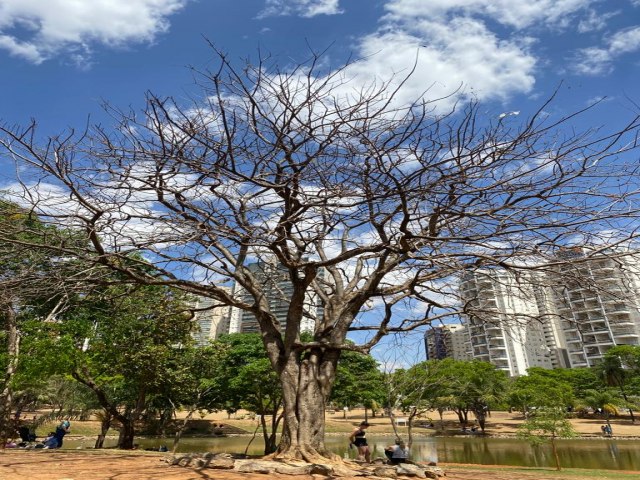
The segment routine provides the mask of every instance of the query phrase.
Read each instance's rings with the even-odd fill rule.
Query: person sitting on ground
[[[367,442],[366,435],[366,428],[370,426],[367,421],[363,421],[351,434],[349,438],[351,443],[356,446],[358,451],[358,455],[357,459],[361,461],[371,462],[371,453]]]
[[[65,420],[57,427],[55,432],[51,436],[45,440],[44,444],[44,448],[53,449],[57,448],[61,448],[63,443],[63,438],[68,432],[70,428],[70,421]]]
[[[409,455],[409,450],[402,439],[396,437],[394,445],[390,445],[385,448],[385,454],[392,465],[397,465],[402,463],[406,463]]]

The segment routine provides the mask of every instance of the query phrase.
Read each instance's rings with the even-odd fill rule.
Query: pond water
[[[419,437],[415,439],[411,452],[413,460],[452,463],[488,464],[546,467],[555,466],[550,446],[545,444],[539,447],[533,447],[521,440],[510,438],[486,438],[470,436],[466,437]],[[586,439],[558,441],[558,449],[563,467],[629,470],[640,470],[640,440]],[[241,436],[239,437],[214,437],[182,438],[179,447],[179,452],[228,452],[243,453],[251,437]],[[327,447],[341,456],[355,457],[355,450],[348,449],[348,440],[342,436],[327,436],[326,441]],[[392,442],[392,437],[367,436],[369,443],[372,448],[374,457],[384,457],[384,447]],[[136,438],[141,448],[153,448],[165,444],[171,447],[172,439],[144,438]],[[92,447],[94,440],[85,440],[65,439],[64,448]],[[251,455],[258,455],[263,453],[262,437],[256,437],[247,452]],[[105,447],[114,446],[115,441],[105,442]]]

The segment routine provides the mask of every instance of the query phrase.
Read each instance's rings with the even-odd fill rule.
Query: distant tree
[[[633,405],[629,398],[628,389],[629,381],[640,376],[640,346],[621,345],[612,348],[607,351],[600,364],[596,367],[598,372],[607,386],[617,387],[622,397],[629,412],[632,423],[636,423],[633,412]]]
[[[242,408],[256,413],[259,417],[260,426],[263,434],[265,455],[275,452],[277,447],[277,437],[279,425],[283,417],[282,408],[282,391],[276,372],[274,372],[259,334],[250,333],[225,335],[214,342],[213,346],[219,349],[221,353],[215,368],[215,375],[212,385],[213,393],[222,408],[233,411]]]
[[[569,368],[547,369],[536,367],[527,369],[528,375],[548,379],[557,384],[569,384],[573,390],[573,394],[574,398],[580,398],[584,397],[586,392],[590,390],[598,390],[601,386],[601,380],[598,376],[597,371],[593,368]]]
[[[62,241],[56,243],[57,254],[93,261],[96,269],[113,269],[131,282],[178,287],[250,313],[256,318],[270,363],[281,381],[285,419],[278,455],[320,462],[334,455],[324,447],[325,412],[342,350],[367,353],[387,335],[412,333],[431,323],[463,314],[466,306],[452,288],[461,274],[482,267],[532,271],[532,257],[539,260],[539,270],[557,270],[562,263],[577,261],[556,254],[561,249],[581,243],[589,256],[627,254],[604,246],[614,237],[618,246],[637,235],[637,161],[632,154],[640,125],[637,118],[611,133],[594,129],[578,133],[571,124],[577,112],[558,117],[544,104],[518,126],[510,118],[489,113],[473,101],[445,113],[425,95],[408,101],[403,88],[412,72],[388,82],[372,79],[370,85],[357,85],[350,64],[332,71],[318,54],[299,65],[281,69],[272,59],[234,65],[227,56],[215,50],[217,65],[199,75],[202,91],[194,105],[150,94],[141,114],[110,109],[116,127],[97,126],[79,134],[60,134],[39,145],[35,125],[1,128],[0,148],[18,163],[24,179],[22,200],[57,225],[74,225],[86,232],[91,244],[73,247]],[[260,277],[249,265],[258,259],[282,269],[292,284],[287,296],[286,327],[274,310]],[[310,301],[324,305],[310,341],[301,340],[302,324],[308,321]],[[235,298],[226,287],[235,281],[248,295]],[[350,332],[360,332],[361,344],[347,343]],[[132,252],[143,253],[139,263],[126,262]],[[59,196],[44,190],[54,184]]]
[[[535,410],[518,429],[517,435],[535,445],[537,445],[547,442],[551,444],[557,470],[561,471],[561,464],[556,443],[557,439],[566,439],[575,437],[576,433],[571,423],[567,418],[567,412],[565,407],[542,407]]]
[[[337,365],[336,378],[330,400],[341,406],[348,406],[363,405],[365,409],[365,420],[368,416],[368,409],[372,409],[374,405],[382,404],[385,399],[385,387],[383,374],[379,369],[379,363],[371,356],[356,352],[344,351]]]
[[[569,383],[537,374],[535,370],[526,375],[513,378],[509,383],[506,399],[510,406],[518,408],[522,412],[523,416],[527,416],[531,407],[559,407],[566,408],[573,405],[574,400],[573,389]]]
[[[607,425],[611,432],[611,426],[610,419],[611,415],[617,415],[618,411],[617,406],[617,396],[610,389],[600,389],[598,390],[591,390],[587,391],[582,399],[584,403],[595,411],[601,411]]]

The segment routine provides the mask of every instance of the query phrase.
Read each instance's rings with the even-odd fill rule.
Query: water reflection
[[[493,464],[544,467],[551,467],[555,465],[550,445],[543,445],[534,448],[522,440],[473,437],[420,437],[415,440],[412,450],[412,458],[416,460],[452,463]],[[592,440],[572,440],[558,441],[558,449],[562,465],[566,467],[630,470],[640,470],[640,457],[637,453],[640,448],[640,441],[634,440],[624,441],[596,439]],[[225,438],[182,438],[179,448],[179,452],[244,452],[249,439],[248,437],[227,437]],[[354,458],[356,451],[349,449],[346,436],[328,436],[326,440],[327,447],[339,455]],[[384,457],[384,447],[392,442],[392,437],[382,437],[368,436],[374,457]],[[171,445],[171,439],[141,438],[137,440],[141,448],[157,447],[163,444]],[[70,449],[92,446],[94,440],[86,440],[83,445],[79,440],[65,440],[64,447]],[[256,438],[248,450],[248,454],[259,455],[264,451],[261,439]],[[115,446],[108,441],[105,446]]]

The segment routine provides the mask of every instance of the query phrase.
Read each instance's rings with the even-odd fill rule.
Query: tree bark
[[[310,462],[337,456],[325,448],[324,442],[325,424],[325,407],[330,394],[335,374],[336,365],[339,355],[339,351],[323,351],[319,348],[315,348],[309,351],[305,351],[302,356],[297,352],[292,351],[281,369],[280,376],[283,393],[284,419],[282,438],[274,457],[295,458]]]
[[[111,424],[113,417],[109,411],[105,410],[104,411],[103,417],[101,421],[101,431],[96,441],[94,448],[97,449],[103,448],[105,439]]]
[[[5,318],[5,331],[7,335],[7,356],[8,358],[3,380],[4,387],[0,393],[0,448],[4,449],[9,436],[13,434],[14,426],[11,417],[11,412],[13,397],[11,382],[17,370],[20,338],[17,325],[17,317],[12,305],[4,303],[2,311]]]

